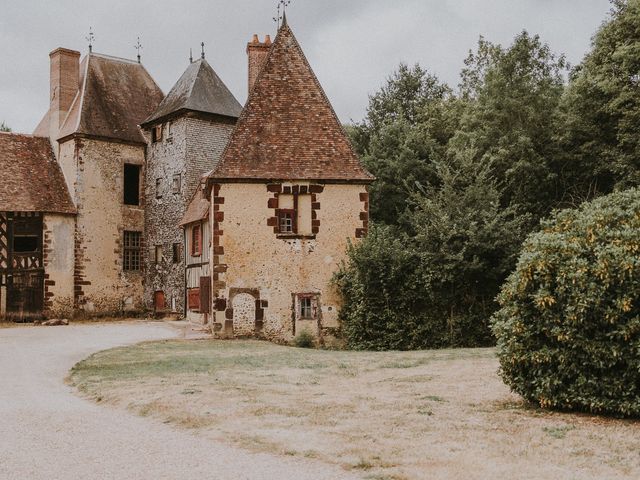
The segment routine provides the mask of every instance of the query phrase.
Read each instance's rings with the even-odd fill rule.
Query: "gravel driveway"
[[[317,462],[250,453],[243,450],[212,442],[187,432],[112,408],[99,406],[76,396],[72,388],[64,384],[64,377],[74,364],[95,351],[140,341],[176,337],[180,331],[161,323],[121,323],[60,327],[24,327],[0,329],[0,479],[32,480],[117,479],[214,479],[218,480],[235,479],[354,479],[348,472]]]

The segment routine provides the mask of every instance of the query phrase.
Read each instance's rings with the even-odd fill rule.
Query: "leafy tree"
[[[376,226],[362,243],[348,250],[349,260],[336,275],[336,282],[343,296],[344,304],[340,314],[346,339],[352,348],[382,349],[438,348],[448,346],[484,346],[494,343],[488,320],[496,307],[494,299],[504,279],[512,269],[523,234],[523,219],[499,205],[500,193],[489,165],[476,162],[470,154],[454,159],[454,163],[439,163],[435,165],[436,182],[413,192],[410,199],[415,208],[407,216],[409,234],[387,226]]]
[[[542,42],[538,36],[531,36],[526,31],[518,35],[512,45],[506,49],[491,44],[481,38],[476,53],[471,53],[465,62],[466,66],[462,73],[461,94],[468,102],[460,127],[449,145],[449,153],[454,155],[459,151],[474,151],[476,160],[490,163],[503,188],[502,205],[516,207],[523,213],[531,213],[534,224],[552,208],[556,196],[555,187],[556,174],[553,168],[553,159],[556,154],[553,138],[554,130],[553,117],[562,96],[564,85],[563,74],[566,68],[564,57],[553,54],[548,46]]]
[[[344,263],[333,278],[344,300],[340,313],[342,330],[349,347],[356,349],[385,350],[391,349],[402,350],[433,346],[443,346],[442,337],[443,328],[437,316],[435,325],[424,317],[429,314],[429,300],[426,296],[419,266],[419,258],[407,242],[407,237],[393,227],[374,224],[365,240],[348,248],[348,262]]]
[[[433,179],[433,162],[443,156],[448,141],[457,126],[457,103],[449,87],[417,65],[411,68],[402,63],[380,91],[371,96],[366,119],[348,129],[352,142],[368,168],[377,178],[371,189],[371,218],[392,225],[397,225],[401,215],[407,207],[409,188],[417,182],[426,183]]]
[[[612,189],[640,185],[640,61],[640,0],[614,0],[610,20],[601,27],[593,39],[591,51],[572,73],[569,86],[562,103],[559,142],[562,153],[560,169],[565,173],[563,184],[569,195],[580,200],[612,191]]]
[[[460,152],[458,157],[437,165],[438,182],[413,195],[416,207],[409,220],[414,234],[412,242],[420,258],[420,264],[425,283],[438,314],[445,318],[448,344],[452,346],[486,345],[493,343],[489,325],[489,318],[497,306],[494,299],[506,277],[513,269],[520,245],[524,238],[527,218],[520,215],[512,208],[503,208],[500,204],[501,193],[493,172],[492,164],[474,159],[474,152]]]
[[[569,409],[629,416],[640,416],[640,257],[640,189],[631,189],[605,196],[574,210],[562,210],[543,224],[543,231],[532,234],[526,241],[516,269],[504,286],[500,295],[501,308],[493,318],[503,379],[513,390],[529,400],[547,408]]]
[[[0,132],[10,132],[13,130],[7,125],[6,125],[4,121],[1,123],[0,124]]]

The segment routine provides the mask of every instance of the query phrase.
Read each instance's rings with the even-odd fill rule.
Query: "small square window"
[[[279,233],[285,234],[292,233],[296,233],[296,211],[291,209],[282,209],[278,211],[278,219]]]
[[[173,176],[172,185],[172,192],[175,194],[180,193],[181,189],[181,174],[176,174]]]
[[[155,195],[157,199],[162,197],[162,179],[157,177],[155,185],[156,191]]]

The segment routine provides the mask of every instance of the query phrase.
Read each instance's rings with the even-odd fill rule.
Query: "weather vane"
[[[140,42],[140,38],[138,35],[137,40],[137,44],[133,46],[137,51],[137,59],[138,63],[141,63],[141,56],[140,52],[143,48],[143,46]]]
[[[280,23],[283,19],[286,11],[286,7],[290,6],[291,0],[279,0],[277,7],[277,16],[273,17],[273,21],[277,23],[277,27],[279,31],[280,25]]]
[[[93,43],[95,39],[95,38],[94,34],[92,30],[92,28],[90,25],[89,34],[86,38],[85,36],[86,41],[88,41],[89,45],[89,51],[91,54],[92,50]]]

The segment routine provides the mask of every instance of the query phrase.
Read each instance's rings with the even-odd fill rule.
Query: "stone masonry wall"
[[[45,214],[43,224],[43,264],[45,271],[45,314],[51,318],[69,317],[73,314],[74,298],[74,249],[75,217],[71,215]]]
[[[137,206],[123,205],[124,163],[139,165],[141,169],[141,177],[144,178],[145,151],[144,147],[94,139],[83,138],[69,140],[60,146],[60,162],[78,211],[75,234],[74,308],[88,315],[110,315],[142,309],[143,289],[143,271],[122,271],[122,242],[124,231],[140,231],[144,237],[144,192],[141,190],[141,203]]]
[[[227,142],[233,128],[233,122],[222,119],[213,120],[200,118],[192,115],[186,115],[171,121],[170,133],[167,137],[167,121],[163,126],[164,133],[162,141],[148,144],[147,171],[145,181],[146,196],[148,200],[145,215],[146,236],[145,267],[145,306],[152,310],[155,291],[164,291],[167,309],[171,308],[173,298],[177,312],[184,313],[185,306],[184,273],[184,262],[182,255],[178,263],[173,262],[173,244],[178,244],[184,253],[184,242],[183,231],[178,225],[200,181],[200,177],[215,166]],[[172,180],[178,173],[181,179],[180,193],[172,193]],[[164,258],[159,261],[155,259],[155,245],[161,245]],[[160,179],[162,191],[159,199],[156,193],[156,179]]]
[[[339,296],[331,284],[331,279],[341,261],[345,260],[348,242],[357,242],[362,233],[367,190],[366,185],[328,184],[311,184],[307,182],[286,182],[278,184],[240,183],[215,184],[212,190],[211,222],[213,235],[212,269],[214,273],[213,289],[214,331],[222,336],[255,335],[278,341],[288,341],[301,331],[307,330],[316,335],[322,335],[338,327]],[[274,229],[273,215],[278,206],[273,196],[281,191],[284,195],[293,191],[313,194],[312,216],[313,234],[299,237],[279,235]],[[300,294],[312,297],[318,309],[317,320],[302,320],[297,314],[296,299]],[[249,308],[248,295],[254,298],[255,307]],[[254,319],[253,332],[249,332],[249,317]]]

